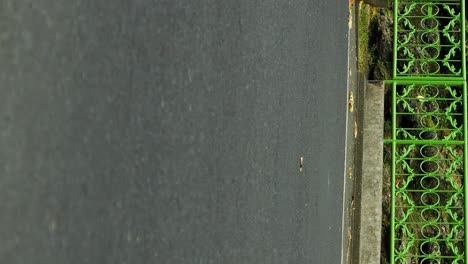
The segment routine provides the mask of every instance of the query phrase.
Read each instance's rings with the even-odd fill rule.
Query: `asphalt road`
[[[16,264],[155,263],[161,264],[210,263],[221,264],[301,263],[334,264],[341,262],[347,64],[347,0],[231,0],[111,0],[0,0],[0,263]],[[300,173],[298,164],[300,156],[304,156],[304,169]]]

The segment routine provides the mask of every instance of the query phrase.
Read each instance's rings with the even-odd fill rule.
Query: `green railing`
[[[396,23],[394,25],[394,59],[393,76],[398,78],[417,79],[423,79],[427,80],[440,78],[456,80],[463,80],[465,72],[464,53],[464,5],[463,0],[434,0],[430,1],[424,0],[407,0],[405,1],[395,1],[394,15]]]
[[[465,198],[467,194],[465,172],[467,168],[467,124],[465,38],[465,9],[464,0],[394,0],[394,43],[393,80],[385,82],[392,85],[392,137],[384,142],[392,145],[392,180],[391,263],[402,264],[457,263],[466,263],[467,247],[465,232],[467,224]]]

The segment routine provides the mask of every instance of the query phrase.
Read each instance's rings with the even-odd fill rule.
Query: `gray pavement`
[[[108,0],[1,0],[0,5],[0,211],[0,263],[16,264],[153,263],[169,264],[200,263],[246,264],[273,263],[301,263],[334,264],[341,262],[345,128],[347,101],[347,2],[323,0],[268,1],[168,0]],[[304,156],[304,168],[301,173],[298,165],[300,156]]]

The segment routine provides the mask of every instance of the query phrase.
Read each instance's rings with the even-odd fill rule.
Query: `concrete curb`
[[[351,8],[350,19],[351,27],[349,27],[348,36],[348,63],[347,98],[348,110],[346,114],[346,118],[345,151],[345,168],[343,178],[344,182],[343,199],[342,246],[342,257],[341,264],[350,264],[354,258],[355,253],[354,246],[354,228],[355,224],[354,217],[355,211],[354,192],[355,170],[356,137],[355,136],[355,125],[357,121],[357,112],[358,102],[356,101],[358,93],[357,51],[357,22],[358,8]]]
[[[383,149],[384,103],[384,86],[383,82],[379,82],[369,83],[361,73],[358,81],[359,96],[358,107],[359,111],[358,116],[359,116],[358,123],[359,131],[357,141],[355,166],[356,164],[355,195],[356,208],[354,233],[354,259],[352,263],[359,264],[380,264],[381,244],[382,202]]]

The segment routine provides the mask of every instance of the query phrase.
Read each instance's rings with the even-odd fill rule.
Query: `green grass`
[[[371,9],[365,4],[360,5],[358,4],[357,8],[359,8],[358,23],[358,70],[363,73],[367,76],[369,72],[369,63],[370,59],[369,46],[369,22],[371,15]]]
[[[363,73],[371,79],[380,80],[391,79],[391,72],[390,70],[391,62],[381,54],[381,50],[379,47],[379,43],[374,43],[382,37],[382,33],[378,31],[381,23],[382,23],[382,13],[386,16],[392,16],[389,10],[377,11],[377,9],[373,8],[366,4],[360,4],[358,12],[358,70]]]

